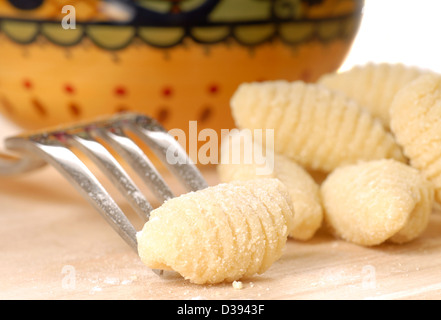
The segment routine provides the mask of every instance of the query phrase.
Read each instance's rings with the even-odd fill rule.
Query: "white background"
[[[378,62],[398,62],[430,69],[437,72],[441,72],[441,0],[365,0],[364,15],[357,36],[341,70],[346,70],[356,64],[363,64],[369,61]]]
[[[364,15],[357,36],[347,57],[340,70],[344,71],[355,65],[370,62],[399,62],[441,72],[441,0],[365,0]],[[21,130],[8,123],[0,117],[0,148],[2,145],[3,137],[20,131]]]

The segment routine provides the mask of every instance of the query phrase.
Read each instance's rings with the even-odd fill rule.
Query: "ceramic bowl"
[[[145,113],[157,119],[167,128],[188,128],[189,121],[196,120],[200,130],[205,127],[217,130],[234,127],[229,108],[229,100],[240,83],[278,79],[314,81],[321,75],[338,69],[351,46],[359,25],[363,2],[358,0],[167,0],[117,1],[80,0],[67,7],[68,1],[49,0],[0,0],[0,113],[24,129],[36,129],[128,110]]]

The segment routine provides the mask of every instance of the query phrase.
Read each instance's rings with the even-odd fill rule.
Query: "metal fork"
[[[157,121],[144,115],[132,113],[124,113],[87,122],[11,137],[5,140],[6,149],[20,155],[16,156],[0,154],[0,175],[16,174],[30,171],[49,164],[58,170],[97,210],[125,241],[137,252],[136,229],[110,195],[78,155],[78,151],[93,161],[125,197],[144,222],[148,221],[152,206],[117,159],[112,154],[108,148],[112,148],[133,169],[161,203],[175,196],[165,181],[141,147],[129,137],[129,133],[136,135],[182,183],[190,191],[196,191],[207,187],[207,182],[181,146]],[[168,161],[169,156],[173,156],[174,161]],[[158,275],[163,271],[154,270]]]

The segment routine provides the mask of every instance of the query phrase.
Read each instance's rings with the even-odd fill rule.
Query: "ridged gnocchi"
[[[202,284],[208,283],[231,282],[246,277],[265,272],[282,254],[292,223],[293,209],[288,190],[278,179],[258,179],[247,181],[239,181],[224,183],[195,192],[191,192],[169,200],[151,213],[151,218],[137,235],[139,256],[146,265],[153,269],[174,270],[193,283]]]
[[[217,168],[218,176],[222,182],[228,182],[238,180],[250,180],[260,178],[275,178],[280,180],[287,188],[291,197],[294,210],[293,225],[289,235],[292,238],[305,241],[311,239],[322,224],[323,214],[318,185],[305,169],[293,161],[282,155],[274,154],[271,150],[267,150],[265,155],[261,144],[254,141],[252,135],[242,131],[235,131],[222,139],[222,144],[220,162]],[[250,157],[250,160],[246,161],[245,152],[246,147],[253,146],[249,150],[254,154],[265,158]],[[233,153],[241,156],[238,163],[233,161]]]
[[[433,205],[434,192],[432,186],[417,169],[397,161],[389,159],[384,159],[345,166],[337,169],[328,176],[321,187],[321,193],[325,216],[326,225],[338,236],[348,241],[361,245],[369,246],[381,244],[386,241],[397,243],[402,243],[410,241],[420,235],[426,228]]]
[[[370,113],[342,94],[316,84],[309,84],[299,81],[292,82],[282,81],[270,81],[261,83],[244,83],[237,90],[231,100],[232,114],[238,128],[257,129],[274,129],[274,146],[270,146],[278,153],[286,156],[308,169],[329,172],[341,165],[354,163],[359,160],[370,160],[386,158],[393,158],[404,162],[402,151],[395,141],[394,137],[385,129],[379,120],[373,117]]]
[[[389,112],[390,106],[395,95],[401,88],[427,71],[414,67],[401,64],[379,63],[368,63],[368,64],[356,66],[349,70],[341,73],[332,73],[324,75],[320,78],[318,82],[334,90],[338,90],[353,99],[363,107],[367,108],[375,117],[378,117],[386,128],[390,128],[390,117]]]
[[[391,130],[395,135],[397,140],[403,147],[404,152],[410,160],[411,165],[423,172],[427,179],[433,183],[436,191],[435,196],[437,204],[441,204],[441,76],[432,74],[422,76],[410,83],[397,93],[391,107]]]

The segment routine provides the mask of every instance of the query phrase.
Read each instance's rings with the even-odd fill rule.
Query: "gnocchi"
[[[435,198],[438,205],[441,203],[441,95],[441,76],[432,74],[422,76],[409,84],[397,93],[391,107],[391,130],[395,135],[397,140],[403,147],[404,152],[410,160],[410,164],[421,171],[426,177],[430,181],[434,184],[435,190]]]
[[[346,72],[325,74],[317,81],[331,89],[340,91],[370,111],[373,116],[378,117],[386,128],[390,128],[390,118],[389,111],[391,103],[396,93],[404,86],[421,75],[426,72],[416,67],[406,66],[402,64],[378,63],[367,63],[369,64],[356,66]]]
[[[245,129],[274,129],[274,146],[266,146],[273,149],[278,153],[288,157],[309,170],[329,172],[341,165],[353,163],[359,160],[371,160],[385,158],[393,158],[401,161],[405,160],[401,150],[392,134],[385,129],[379,120],[373,117],[370,113],[342,94],[331,90],[317,84],[307,84],[301,81],[290,82],[284,81],[270,81],[261,83],[245,83],[239,86],[231,100],[232,114],[238,128]]]
[[[266,271],[282,254],[292,223],[293,210],[291,201],[286,187],[277,179],[258,179],[247,181],[239,181],[224,183],[195,192],[191,192],[169,200],[151,213],[151,218],[137,235],[139,256],[146,265],[153,269],[174,270],[190,281],[197,284],[231,282],[256,274],[260,274]]]
[[[270,150],[266,150],[265,160],[253,158],[247,162],[244,155],[245,146],[252,146],[252,150],[253,154],[263,155],[261,144],[254,141],[252,136],[236,130],[222,140],[221,153],[221,159],[220,163],[217,167],[219,177],[222,182],[228,182],[238,180],[250,180],[260,178],[275,178],[280,180],[288,189],[294,209],[293,226],[289,234],[290,237],[299,240],[307,240],[311,239],[322,224],[323,216],[323,211],[320,199],[319,186],[313,179],[306,170],[296,163],[282,155],[275,154]],[[232,154],[241,154],[240,162],[234,162],[232,158]]]
[[[321,186],[321,191],[326,223],[336,235],[348,241],[361,245],[369,246],[381,244],[386,241],[397,243],[402,243],[410,241],[420,235],[426,228],[432,208],[434,191],[432,186],[417,169],[391,159],[382,159],[374,161],[363,162],[338,168],[329,175]]]

